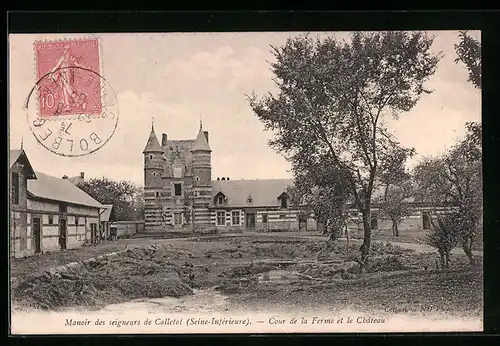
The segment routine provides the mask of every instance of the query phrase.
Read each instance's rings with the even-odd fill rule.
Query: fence
[[[139,221],[119,221],[113,222],[110,226],[110,232],[112,236],[120,237],[123,236],[131,235],[144,232],[145,225],[144,220]]]

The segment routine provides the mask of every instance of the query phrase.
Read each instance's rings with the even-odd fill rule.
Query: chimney
[[[224,181],[225,179],[225,177],[221,177],[223,178],[220,180]]]
[[[61,178],[64,179],[68,179],[68,177],[69,176],[65,175]]]
[[[84,177],[84,172],[80,172],[80,177],[83,181]]]
[[[204,134],[208,144],[209,141],[209,135],[208,131],[204,131]]]
[[[161,145],[162,147],[166,147],[167,145],[167,138],[168,140],[167,134],[163,133],[162,132],[162,136]]]

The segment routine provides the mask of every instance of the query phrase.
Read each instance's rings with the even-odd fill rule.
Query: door
[[[246,222],[246,228],[255,228],[255,213],[247,213],[245,214]]]
[[[307,231],[307,219],[306,215],[301,214],[300,213],[298,217],[299,223],[299,230],[303,231]]]
[[[178,228],[182,227],[182,214],[180,213],[175,213],[174,216],[174,225],[177,229]]]
[[[94,244],[98,243],[99,237],[97,225],[96,223],[92,223],[90,224],[91,230],[91,242]]]
[[[41,223],[40,218],[33,218],[32,223],[33,221],[33,230],[34,248],[34,252],[36,253],[40,253],[41,251]]]
[[[61,218],[59,224],[59,240],[60,248],[62,249],[66,249],[67,245],[67,228],[66,219]]]

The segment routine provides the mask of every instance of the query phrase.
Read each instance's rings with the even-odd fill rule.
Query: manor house
[[[201,229],[264,231],[320,230],[324,227],[315,221],[312,212],[305,206],[292,205],[286,189],[293,184],[291,179],[232,180],[227,177],[212,179],[211,151],[208,131],[204,131],[201,124],[195,140],[169,140],[167,134],[163,133],[159,143],[153,125],[144,151],[144,166],[145,230],[150,231],[174,228],[183,228],[192,230]],[[430,206],[410,198],[407,202],[412,206],[412,212],[400,222],[400,230],[430,229]],[[379,218],[377,202],[372,203],[371,224],[372,229],[390,229],[393,223],[387,218]],[[351,229],[360,229],[361,215],[353,205],[350,209],[347,227]],[[374,193],[374,200],[384,192],[377,189]]]
[[[201,124],[195,140],[169,140],[167,134],[163,133],[160,144],[152,127],[147,143],[144,149],[145,225],[146,230],[177,228],[198,229],[216,228],[220,230],[315,230],[317,224],[306,212],[302,213],[303,207],[291,205],[286,190],[293,182],[288,179],[231,180],[227,177],[212,179],[211,151],[208,131],[204,131]]]

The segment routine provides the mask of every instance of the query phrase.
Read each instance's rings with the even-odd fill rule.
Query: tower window
[[[174,188],[175,196],[181,196],[182,194],[182,185],[180,183],[176,183],[175,185],[174,183]]]
[[[153,159],[153,155],[149,155],[149,159]]]

